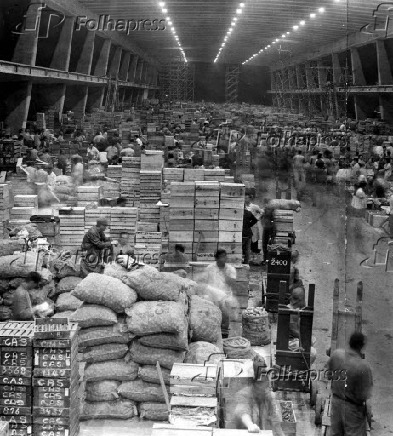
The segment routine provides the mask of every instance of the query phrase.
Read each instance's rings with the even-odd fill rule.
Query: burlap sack
[[[93,402],[89,402],[85,401],[82,406],[82,412],[81,410],[80,420],[101,419],[129,419],[137,415],[137,411],[136,406],[134,402],[129,400],[114,400],[116,401]]]
[[[207,342],[200,341],[189,344],[189,348],[186,354],[185,358],[184,363],[196,364],[213,363],[217,363],[225,357],[217,346]]]
[[[145,301],[135,303],[131,308],[126,309],[128,329],[133,333],[139,336],[161,333],[180,333],[186,328],[185,321],[185,307],[180,303],[169,301]]]
[[[90,347],[83,349],[83,353],[80,360],[89,363],[93,363],[114,360],[121,359],[127,354],[128,350],[128,346],[125,344],[118,344],[114,343],[112,344],[107,344]]]
[[[117,391],[119,395],[123,398],[129,399],[138,402],[165,402],[164,395],[161,386],[156,384],[148,383],[140,379],[136,379],[136,380],[128,382],[124,382],[118,387]]]
[[[72,321],[78,323],[80,328],[86,328],[98,326],[104,326],[113,325],[117,323],[117,316],[115,312],[108,308],[103,306],[95,305],[91,305],[83,304],[72,316]]]
[[[105,380],[126,381],[131,381],[137,379],[139,366],[135,363],[131,361],[127,362],[124,360],[113,360],[108,362],[102,362],[89,364],[85,366],[83,380],[86,381],[101,381]]]
[[[70,292],[59,295],[56,301],[55,307],[57,312],[72,311],[74,311],[78,309],[83,303],[83,302],[74,296],[72,296]]]
[[[194,342],[199,341],[204,341],[214,343],[218,340],[221,333],[221,329],[222,315],[220,309],[211,302],[195,295],[191,297],[190,308],[190,323],[191,337]]]
[[[78,337],[78,344],[80,348],[87,347],[96,346],[106,344],[114,343],[127,344],[132,339],[132,335],[127,331],[125,331],[127,325],[118,323],[112,326],[102,327],[94,327],[80,330]]]
[[[122,313],[127,308],[133,305],[137,299],[137,295],[135,291],[117,279],[106,275],[95,273],[91,273],[79,283],[72,293],[75,296],[86,303],[102,305],[111,309],[118,313]]]
[[[10,281],[6,279],[0,279],[0,295],[1,295],[6,292],[7,292],[10,287]]]
[[[51,317],[53,318],[67,318],[72,321],[72,318],[75,312],[76,311],[63,311],[65,312],[60,312],[56,313]]]
[[[111,263],[106,265],[104,270],[104,274],[122,281],[124,280],[122,279],[126,280],[128,271],[127,269],[116,263]]]
[[[153,365],[143,365],[145,366],[140,366],[138,374],[138,377],[144,381],[150,383],[156,384],[160,384],[160,380],[158,374],[157,367]],[[168,385],[170,384],[170,370],[165,368],[161,368],[161,370],[163,378],[165,384]]]
[[[185,327],[181,333],[175,334],[166,333],[149,335],[140,337],[140,343],[145,346],[158,348],[167,349],[178,351],[186,351],[188,348],[188,324],[186,320]]]
[[[144,403],[139,403],[139,412],[140,418],[152,421],[168,421],[168,409],[166,403],[155,403],[148,402]]]
[[[15,255],[11,255],[0,257],[0,277],[3,279],[12,279],[16,277],[21,277],[25,278],[29,273],[34,271],[41,272],[43,256],[33,252],[27,252],[25,257],[25,253]]]
[[[7,321],[11,319],[12,315],[12,311],[10,307],[2,305],[0,305],[0,322]]]
[[[178,352],[171,350],[166,350],[155,348],[149,347],[145,347],[138,342],[140,341],[133,341],[130,350],[130,354],[133,361],[139,364],[144,365],[155,365],[158,361],[162,367],[166,368],[171,369],[174,363],[182,363],[184,360],[185,352]]]
[[[82,278],[78,277],[71,276],[63,278],[62,278],[57,285],[56,288],[55,292],[53,296],[55,296],[64,293],[73,291],[82,280]]]
[[[121,382],[117,381],[109,380],[104,381],[94,382],[87,382],[85,390],[85,399],[90,402],[112,401],[118,399],[119,396],[116,389],[120,386]]]

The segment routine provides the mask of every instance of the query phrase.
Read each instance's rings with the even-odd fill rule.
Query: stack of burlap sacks
[[[195,295],[198,287],[196,283],[172,273],[161,273],[148,265],[130,272],[118,264],[106,265],[104,274],[91,273],[84,280],[73,278],[73,290],[59,294],[56,302],[57,316],[68,316],[73,322],[78,322],[81,329],[79,335],[79,350],[81,361],[86,363],[84,370],[85,396],[81,415],[83,419],[108,419],[113,418],[128,419],[138,415],[145,419],[161,421],[169,419],[156,365],[159,361],[165,385],[169,385],[170,370],[175,362],[203,363],[211,357],[210,361],[216,361],[222,357],[221,318],[221,312],[214,304]],[[60,283],[64,292],[64,278]]]

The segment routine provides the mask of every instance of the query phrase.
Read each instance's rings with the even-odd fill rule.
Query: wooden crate
[[[206,242],[217,243],[219,238],[219,232],[217,231],[195,231],[194,234],[194,242],[200,241],[201,242]]]
[[[218,196],[216,197],[206,197],[203,196],[199,197],[195,197],[195,207],[196,209],[201,208],[208,208],[210,209],[215,208],[219,208],[220,206],[220,201]]]
[[[244,200],[245,192],[245,186],[242,184],[234,183],[230,183],[224,182],[226,183],[220,183],[220,195],[221,199],[226,198],[243,198]]]
[[[196,208],[195,211],[195,220],[208,220],[217,221],[219,218],[219,214],[220,210],[217,208]]]
[[[175,363],[171,370],[170,379],[170,393],[174,395],[185,395],[189,396],[198,395],[209,397],[216,397],[217,369],[217,365],[213,364],[193,364]]]
[[[238,208],[228,209],[222,208],[220,203],[219,218],[221,220],[231,220],[243,222],[244,207]]]
[[[197,231],[201,231],[218,232],[219,228],[219,221],[209,220],[197,220],[196,218],[195,223],[194,230]]]
[[[220,220],[219,223],[219,231],[222,232],[242,232],[243,224],[241,221],[227,220]]]
[[[233,232],[220,231],[219,234],[219,243],[242,243],[242,233],[241,231]]]
[[[36,195],[15,195],[14,198],[14,207],[19,207],[23,208],[25,207],[29,207],[37,209],[38,207],[38,196]]]

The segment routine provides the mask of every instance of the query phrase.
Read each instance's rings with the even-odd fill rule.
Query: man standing
[[[117,241],[110,241],[105,235],[105,231],[108,225],[107,219],[98,219],[96,225],[89,229],[89,230],[84,236],[81,247],[86,253],[81,261],[81,276],[85,277],[92,272],[101,273],[103,269],[102,256],[104,250],[109,248],[113,245],[117,245]]]
[[[298,150],[298,152],[293,158],[293,170],[294,184],[296,189],[300,190],[302,187],[305,181],[305,170],[304,166],[305,162],[305,158],[302,154],[302,150]]]
[[[248,264],[249,260],[251,244],[252,236],[253,235],[252,228],[258,221],[253,214],[253,213],[248,210],[248,206],[249,206],[251,202],[250,200],[250,196],[246,194],[245,199],[243,221],[242,241],[243,261],[244,264]]]
[[[100,154],[97,148],[95,147],[94,142],[90,142],[87,149],[87,154],[88,160],[89,162],[93,160],[98,161],[100,160]]]
[[[338,349],[333,352],[327,364],[328,370],[331,370],[332,386],[331,423],[331,436],[366,436],[367,432],[367,421],[371,421],[372,414],[369,402],[371,396],[373,384],[371,369],[367,363],[362,357],[362,351],[366,343],[366,338],[361,332],[354,332],[351,336],[349,342],[349,350]]]
[[[117,147],[113,144],[110,144],[105,150],[105,151],[107,154],[107,159],[109,164],[112,165],[116,165],[118,160],[118,156],[119,152]]]
[[[11,319],[15,321],[30,321],[34,319],[34,317],[38,315],[41,308],[40,306],[32,308],[31,298],[29,292],[30,291],[39,287],[41,282],[42,278],[40,274],[36,272],[30,272],[27,276],[24,282],[14,291],[13,296],[11,308],[12,314]]]

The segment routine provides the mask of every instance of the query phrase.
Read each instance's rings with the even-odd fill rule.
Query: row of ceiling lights
[[[160,2],[158,3],[161,8],[162,12],[165,16],[165,20],[166,22],[170,27],[172,33],[174,37],[185,62],[187,63],[187,59],[184,51],[179,40],[179,38],[174,27],[173,22],[170,16],[168,16],[168,10],[166,6],[165,2]]]
[[[245,4],[240,2],[238,10],[237,8],[236,10],[236,14],[233,19],[232,18],[231,24],[227,32],[223,42],[214,60],[215,64],[217,62],[220,56],[222,51],[225,47],[226,43],[231,35],[236,25],[238,20],[238,16],[242,14]]]
[[[285,33],[281,35],[281,38],[277,38],[258,52],[253,54],[252,56],[243,62],[242,63],[243,65],[251,61],[256,57],[264,52],[269,50],[273,45],[278,43],[278,42],[282,41],[286,38],[292,33],[288,31],[288,32]],[[294,25],[293,28],[294,31],[298,31],[300,28],[305,26],[306,25],[306,21],[305,20],[301,20],[298,25]],[[323,14],[325,12],[325,8],[321,6],[318,10],[318,14]],[[317,16],[317,13],[311,13],[310,15],[310,19],[314,20]],[[336,3],[340,2],[340,0],[334,0],[335,4]]]

